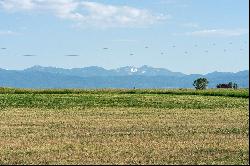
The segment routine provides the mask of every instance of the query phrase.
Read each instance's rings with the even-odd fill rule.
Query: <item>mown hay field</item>
[[[202,91],[197,91],[188,89],[172,90],[115,90],[82,90],[76,89],[54,90],[36,90],[22,89],[0,88],[0,164],[217,164],[249,164],[249,96],[248,89],[232,90],[219,90],[215,89]]]

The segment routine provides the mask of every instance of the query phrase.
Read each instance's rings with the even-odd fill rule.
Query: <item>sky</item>
[[[59,67],[64,68],[77,68],[91,66],[98,66],[110,69],[126,66],[132,66],[139,67],[145,65],[164,68],[177,72],[182,72],[186,74],[204,74],[216,71],[227,72],[236,72],[249,69],[249,0],[118,0],[95,0],[91,1],[81,0],[0,0],[0,68],[12,70],[21,70],[35,65]],[[25,55],[36,55],[34,56],[23,56]],[[77,56],[66,56],[68,55],[79,55]]]

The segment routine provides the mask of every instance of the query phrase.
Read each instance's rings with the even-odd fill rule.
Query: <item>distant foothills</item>
[[[162,68],[155,68],[145,65],[138,68],[132,66],[122,67],[121,68],[108,70],[101,67],[93,66],[89,67],[68,69],[49,67],[35,66],[22,70],[10,70],[0,69],[0,87],[32,88],[135,88],[193,88],[193,81],[198,78],[202,77],[207,78],[209,82],[208,87],[211,88],[215,88],[217,84],[232,82],[237,83],[240,88],[249,88],[249,70],[240,71],[235,73],[227,72],[213,72],[205,75],[197,74],[184,74],[180,72],[175,72]]]

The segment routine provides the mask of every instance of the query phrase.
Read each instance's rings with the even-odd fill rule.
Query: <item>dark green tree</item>
[[[234,89],[238,89],[238,84],[236,83],[234,83],[233,86]]]
[[[193,86],[198,90],[206,89],[209,82],[206,78],[198,78],[198,79],[194,81]]]
[[[233,83],[231,82],[229,82],[228,85],[229,88],[233,88]]]

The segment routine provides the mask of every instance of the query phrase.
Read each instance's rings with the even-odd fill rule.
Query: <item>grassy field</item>
[[[114,89],[90,90],[68,89],[58,90],[54,89],[48,90],[39,90],[0,88],[0,164],[217,164],[249,164],[249,89],[231,90],[213,89],[201,91],[197,91],[189,89],[169,90],[158,90],[154,89],[148,90],[118,90]]]

